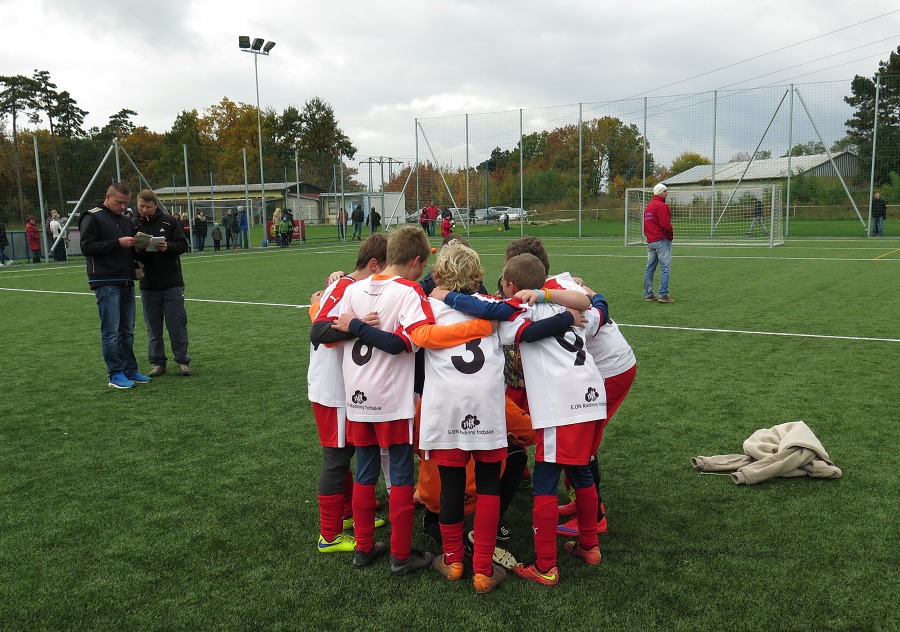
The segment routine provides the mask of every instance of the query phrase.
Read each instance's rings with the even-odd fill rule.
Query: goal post
[[[711,187],[669,188],[666,201],[672,212],[672,222],[676,243],[687,245],[754,245],[775,247],[784,243],[784,205],[783,190],[781,184],[764,184],[737,188]],[[643,213],[653,196],[652,189],[646,188],[626,189],[625,203],[626,245],[646,244],[643,232]]]

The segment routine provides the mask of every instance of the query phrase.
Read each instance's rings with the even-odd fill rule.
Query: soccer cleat
[[[150,371],[148,375],[152,378],[158,377],[166,373],[166,365],[161,364],[157,364],[152,366]]]
[[[389,548],[386,543],[376,541],[370,551],[366,552],[359,550],[358,548],[354,550],[354,554],[352,562],[353,566],[357,568],[363,568],[370,565],[376,558],[384,554]]]
[[[354,538],[346,534],[341,533],[336,536],[334,540],[330,542],[326,540],[320,534],[318,541],[318,549],[320,553],[339,552],[351,552],[355,551],[356,542]]]
[[[123,372],[118,372],[109,376],[108,386],[120,389],[128,389],[134,387],[135,383],[131,380],[127,378]]]
[[[537,568],[536,563],[533,562],[527,565],[520,563],[516,564],[512,570],[521,578],[540,583],[544,585],[551,586],[558,584],[559,580],[559,575],[558,568],[555,566],[546,572],[542,572]]]
[[[675,301],[674,299],[667,295],[668,296],[661,296],[657,299],[659,303],[674,303]]]
[[[493,562],[507,569],[511,569],[518,563],[512,553],[505,549],[500,547],[495,547],[492,557]],[[474,531],[470,530],[467,538],[470,546],[474,546]],[[467,555],[469,550],[467,546]]]
[[[399,576],[411,573],[427,566],[431,564],[434,557],[431,552],[422,552],[415,549],[412,549],[408,558],[404,560],[400,560],[392,555],[390,557],[390,574],[394,576]]]
[[[192,371],[189,365],[187,364],[179,364],[179,367],[181,376],[190,376],[192,375]]]
[[[350,517],[351,518],[344,518],[342,523],[343,529],[348,530],[354,528],[354,518]],[[385,525],[385,520],[376,516],[374,526],[376,529]]]
[[[448,580],[453,581],[458,580],[462,577],[464,570],[464,566],[462,562],[447,563],[444,554],[442,554],[435,557],[432,562],[432,568]]]
[[[645,296],[645,301],[649,302],[653,302],[658,301],[659,296],[658,298],[656,295],[651,294],[650,296]]]
[[[574,556],[582,558],[587,564],[592,565],[599,564],[602,560],[600,548],[599,545],[588,550],[583,549],[577,541],[571,541],[564,544],[564,549]]]
[[[131,375],[127,376],[129,380],[137,384],[143,384],[151,382],[151,378],[136,371]]]
[[[568,521],[562,524],[559,524],[557,528],[557,534],[561,536],[578,536],[579,533],[577,517],[573,517]],[[602,534],[607,532],[608,527],[605,515],[597,524],[597,534]]]
[[[476,593],[483,594],[490,592],[501,583],[506,580],[507,576],[505,569],[495,563],[492,567],[493,572],[491,576],[478,573],[474,575],[473,584]]]

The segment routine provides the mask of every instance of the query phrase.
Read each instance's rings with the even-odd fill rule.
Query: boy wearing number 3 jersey
[[[387,249],[387,266],[383,272],[351,284],[333,310],[318,318],[334,321],[334,327],[343,331],[364,327],[356,316],[377,314],[379,330],[393,334],[404,341],[406,352],[386,351],[359,338],[345,342],[342,361],[347,417],[347,439],[356,446],[357,469],[353,495],[353,509],[356,546],[353,563],[358,568],[367,566],[388,548],[383,542],[374,542],[375,487],[380,469],[380,446],[389,449],[392,484],[389,499],[389,512],[392,529],[390,548],[390,573],[399,576],[431,564],[432,555],[412,549],[413,502],[413,468],[412,445],[415,408],[413,388],[415,351],[419,345],[452,346],[490,334],[491,326],[487,321],[473,320],[451,328],[434,326],[434,317],[427,300],[415,280],[421,276],[430,253],[430,245],[424,233],[414,227],[405,227],[390,233]]]
[[[504,361],[500,344],[512,344],[520,338],[530,340],[564,333],[574,321],[572,314],[565,312],[532,328],[530,321],[522,321],[519,327],[503,327],[502,331],[449,348],[439,349],[426,348],[424,359],[425,376],[420,422],[419,447],[425,458],[437,464],[441,483],[439,519],[444,554],[434,558],[433,568],[450,581],[462,578],[464,554],[463,542],[466,465],[472,457],[475,461],[476,505],[474,523],[473,582],[476,592],[488,593],[506,578],[505,569],[492,563],[500,511],[500,465],[507,455],[508,439],[505,418],[505,397],[501,388]],[[446,290],[468,295],[470,300],[484,303],[482,314],[491,316],[500,308],[507,308],[505,319],[526,309],[521,306],[511,310],[503,301],[476,293],[484,274],[478,256],[472,249],[458,242],[451,242],[443,247],[432,270],[437,287],[429,300],[437,325],[449,325],[471,321],[473,317],[450,307],[438,298]]]

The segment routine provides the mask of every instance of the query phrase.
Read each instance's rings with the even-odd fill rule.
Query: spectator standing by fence
[[[36,227],[35,218],[32,214],[27,217],[26,230],[26,239],[29,250],[31,254],[32,263],[39,263],[41,256],[41,239],[40,230]]]
[[[0,219],[0,266],[4,265],[8,266],[12,265],[13,261],[5,252],[5,248],[9,245],[9,241],[5,225],[1,217]]]
[[[203,252],[205,248],[205,242],[208,230],[208,221],[203,210],[201,208],[196,214],[193,222],[192,231],[196,250],[199,252]]]
[[[379,228],[381,224],[381,215],[377,211],[375,207],[372,207],[368,217],[368,221],[371,229],[371,233],[377,233]]]
[[[58,212],[56,210],[52,210],[49,224],[52,254],[55,261],[66,261],[65,239],[63,233],[63,229]]]
[[[674,299],[670,298],[668,286],[670,276],[671,254],[671,246],[673,238],[673,228],[671,222],[671,211],[665,201],[667,196],[667,188],[665,184],[659,183],[653,189],[654,196],[644,211],[643,229],[645,234],[648,248],[648,260],[645,272],[644,285],[645,301],[657,301],[661,303],[673,303]],[[661,269],[659,283],[659,296],[654,295],[653,290],[654,275],[658,265]]]
[[[222,219],[221,225],[222,229],[225,234],[225,249],[230,250],[233,248],[237,249],[236,236],[238,230],[237,223],[237,219],[232,208],[228,208],[225,215]]]
[[[237,206],[238,214],[238,226],[240,233],[240,247],[243,249],[249,249],[249,218],[247,213],[243,206]]]
[[[355,205],[351,215],[351,220],[353,224],[353,239],[361,242],[362,229],[365,218],[365,214],[360,205]]]
[[[883,236],[883,226],[886,215],[886,202],[883,200],[880,192],[876,192],[873,197],[872,204],[872,229],[871,236]]]

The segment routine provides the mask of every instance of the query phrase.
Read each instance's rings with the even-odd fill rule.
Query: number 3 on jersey
[[[468,375],[474,374],[481,370],[485,363],[485,357],[484,353],[480,348],[480,338],[467,342],[465,346],[467,351],[472,354],[471,360],[467,361],[460,355],[451,356],[451,360],[454,367],[461,373]]]

